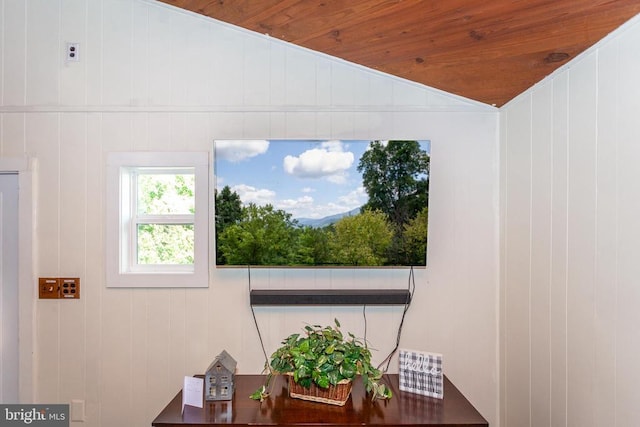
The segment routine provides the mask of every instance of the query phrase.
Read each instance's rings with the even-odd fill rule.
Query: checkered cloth
[[[438,354],[420,352],[409,350],[400,350],[399,355],[399,387],[401,391],[405,391],[437,398],[443,398],[443,384],[442,355]]]

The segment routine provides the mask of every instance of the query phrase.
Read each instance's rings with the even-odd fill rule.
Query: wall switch
[[[57,278],[39,278],[39,299],[55,299],[59,298],[59,282]]]
[[[70,415],[71,421],[81,422],[85,422],[85,400],[77,400],[73,399],[75,400],[71,400],[70,409]]]
[[[80,299],[80,278],[39,278],[38,287],[39,285],[39,299]]]

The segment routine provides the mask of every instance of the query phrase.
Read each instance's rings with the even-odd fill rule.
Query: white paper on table
[[[184,413],[184,409],[185,405],[196,406],[194,407],[203,408],[203,390],[204,380],[200,378],[185,376],[184,380],[182,398],[182,413]]]

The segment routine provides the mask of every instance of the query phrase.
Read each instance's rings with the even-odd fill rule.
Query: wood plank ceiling
[[[485,103],[501,106],[589,47],[619,26],[640,12],[640,0],[348,0],[159,0],[166,3],[356,63],[374,69]]]

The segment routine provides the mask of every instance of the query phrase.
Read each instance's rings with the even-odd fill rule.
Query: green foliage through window
[[[135,220],[137,225],[136,244],[136,263],[142,265],[189,265],[194,263],[194,247],[195,177],[192,168],[182,172],[174,169],[158,168],[138,168],[136,176],[136,215]]]
[[[138,224],[137,246],[138,250],[137,259],[138,264],[172,264],[181,265],[194,263],[194,230],[192,224],[186,225]]]

